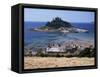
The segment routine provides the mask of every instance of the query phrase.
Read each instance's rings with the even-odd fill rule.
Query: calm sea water
[[[58,42],[58,43],[71,40],[78,40],[82,41],[80,40],[85,41],[94,41],[94,24],[90,23],[72,23],[73,26],[78,28],[85,29],[86,29],[90,32],[86,33],[69,33],[65,34],[60,32],[43,32],[29,31],[30,28],[36,28],[42,26],[43,26],[47,23],[45,22],[24,22],[24,44],[25,46],[29,45],[33,44],[31,45],[38,46],[47,46],[45,45],[51,42]]]

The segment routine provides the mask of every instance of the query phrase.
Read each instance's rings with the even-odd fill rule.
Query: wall
[[[72,6],[87,7],[95,7],[99,9],[100,11],[100,2],[99,2],[100,0],[1,0],[0,3],[0,37],[1,35],[0,40],[0,77],[98,77],[99,73],[100,73],[100,69],[86,70],[69,71],[49,72],[39,73],[23,74],[18,74],[14,72],[10,71],[11,54],[11,6],[18,3],[26,3],[41,4],[56,5]],[[100,36],[99,34],[99,38],[100,40]],[[99,53],[99,57],[100,59],[100,55]],[[100,12],[99,15],[100,17]],[[100,34],[100,29],[99,32]],[[100,66],[100,61],[99,64]],[[100,48],[99,49],[100,51]]]

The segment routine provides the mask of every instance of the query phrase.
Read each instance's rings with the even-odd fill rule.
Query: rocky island
[[[75,27],[71,25],[72,24],[68,22],[61,19],[62,18],[56,17],[50,22],[47,22],[46,25],[43,26],[38,28],[31,28],[30,31],[36,31],[49,32],[58,32],[56,31],[61,32],[67,33],[72,32],[76,33],[81,32],[88,32],[88,30],[77,28],[75,28]]]

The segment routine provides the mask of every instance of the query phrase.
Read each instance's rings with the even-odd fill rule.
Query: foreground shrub
[[[84,50],[79,53],[78,57],[94,57],[95,53],[95,49],[87,48],[84,49]]]

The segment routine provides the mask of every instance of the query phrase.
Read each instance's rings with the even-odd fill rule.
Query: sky
[[[78,11],[64,10],[59,10],[45,9],[40,9],[28,8],[24,8],[24,21],[35,22],[35,21],[44,22],[50,21],[54,18],[56,17],[60,17],[62,20],[70,22],[93,22],[94,20],[94,12],[82,11]]]

